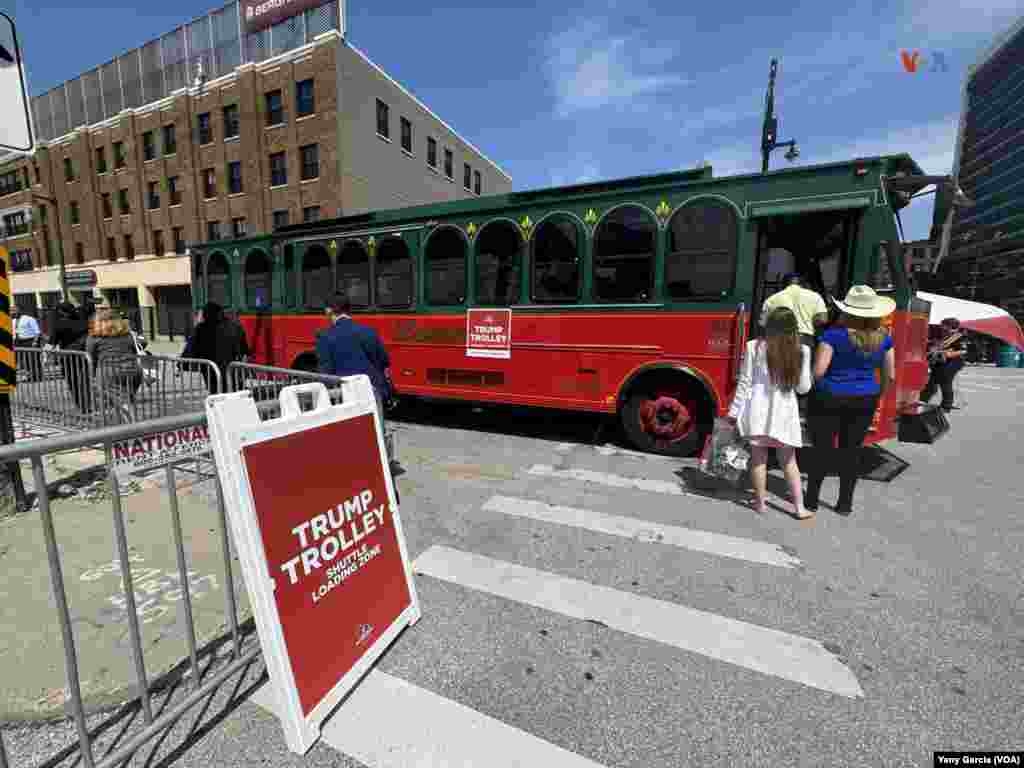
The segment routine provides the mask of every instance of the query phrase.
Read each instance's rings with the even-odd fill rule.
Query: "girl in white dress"
[[[765,338],[748,342],[738,384],[728,416],[738,427],[740,434],[751,442],[751,475],[755,496],[754,509],[761,514],[765,511],[768,449],[774,448],[790,489],[794,506],[794,518],[807,519],[814,513],[804,508],[800,473],[796,459],[796,449],[802,445],[802,433],[796,394],[806,394],[811,388],[810,350],[801,344],[795,315],[787,308],[777,308],[768,315],[765,325]]]

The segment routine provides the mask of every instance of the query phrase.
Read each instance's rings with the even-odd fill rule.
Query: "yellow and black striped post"
[[[5,247],[0,246],[0,395],[11,395],[16,385],[17,373],[14,346],[14,331],[12,323],[11,311],[12,297],[9,278],[10,270],[9,253]]]

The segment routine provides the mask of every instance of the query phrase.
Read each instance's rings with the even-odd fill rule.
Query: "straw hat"
[[[834,303],[844,313],[855,317],[876,318],[886,317],[896,309],[896,302],[891,298],[880,296],[869,286],[861,285],[855,285],[850,288],[844,301],[833,298]]]

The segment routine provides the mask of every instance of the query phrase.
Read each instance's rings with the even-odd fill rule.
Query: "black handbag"
[[[941,408],[934,406],[927,406],[919,412],[914,414],[905,414],[899,417],[898,426],[898,439],[902,442],[926,444],[933,444],[950,430],[950,424]]]

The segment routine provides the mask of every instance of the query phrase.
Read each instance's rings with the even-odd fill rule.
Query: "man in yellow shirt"
[[[803,286],[801,275],[794,273],[785,276],[786,287],[768,298],[764,304],[761,318],[762,326],[770,311],[782,307],[791,310],[797,318],[797,327],[803,344],[810,347],[813,352],[817,330],[828,322],[828,309],[822,297],[816,292]]]

